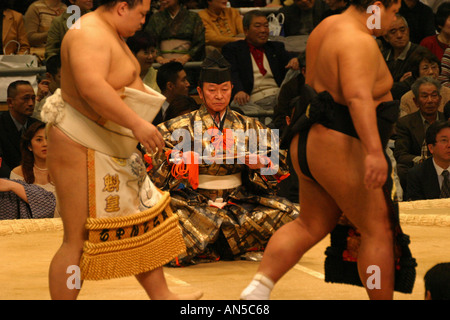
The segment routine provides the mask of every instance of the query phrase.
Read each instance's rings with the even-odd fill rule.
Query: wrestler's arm
[[[81,97],[103,118],[114,122],[131,130],[138,141],[142,143],[147,150],[153,150],[157,147],[161,150],[164,145],[161,135],[153,125],[140,117],[130,108],[125,104],[118,94],[116,90],[108,81],[114,77],[110,74],[112,53],[111,52],[110,37],[103,36],[99,31],[84,27],[72,32],[78,32],[76,39],[73,37],[66,39],[67,49],[69,56],[69,66],[77,89]]]
[[[373,96],[373,91],[379,75],[379,50],[375,41],[369,37],[364,36],[360,36],[360,39],[340,39],[342,48],[338,53],[338,59],[339,81],[341,85],[342,95],[349,109],[354,125],[364,149],[366,151],[365,166],[365,173],[364,182],[367,188],[378,188],[382,186],[386,180],[388,166],[384,156],[383,150],[377,127],[376,108],[377,106]]]

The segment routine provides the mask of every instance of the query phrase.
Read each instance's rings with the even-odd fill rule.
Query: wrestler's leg
[[[298,136],[295,136],[291,144],[290,151],[294,168],[299,178],[300,215],[295,220],[285,225],[275,232],[271,238],[266,248],[260,265],[257,274],[267,276],[274,284],[297,263],[304,254],[334,229],[341,214],[341,211],[333,200],[322,187],[312,180],[301,173],[298,163],[297,149],[298,147]],[[248,299],[267,299],[270,292],[266,288],[260,287],[252,291],[252,284],[243,293],[241,297]],[[260,289],[263,294],[259,296],[258,292]]]
[[[394,282],[394,262],[393,233],[387,205],[382,188],[371,190],[366,189],[364,185],[364,164],[365,154],[361,142],[356,139],[335,131],[327,129],[322,126],[316,126],[311,130],[308,142],[311,146],[308,150],[308,159],[315,159],[309,163],[312,174],[342,210],[347,218],[356,226],[361,235],[361,243],[358,254],[358,269],[362,283],[366,285],[368,277],[373,274],[367,268],[373,265],[379,266],[381,289],[370,289],[366,287],[370,299],[392,299]]]
[[[63,133],[58,129],[54,127],[50,127],[48,133],[48,154],[47,159],[49,171],[56,190],[58,208],[63,222],[64,232],[63,243],[55,255],[50,265],[49,278],[50,295],[52,299],[76,299],[80,290],[76,288],[72,289],[67,286],[67,281],[70,275],[66,272],[70,265],[79,266],[82,251],[83,243],[87,236],[84,225],[88,214],[87,169],[87,149],[71,140]]]

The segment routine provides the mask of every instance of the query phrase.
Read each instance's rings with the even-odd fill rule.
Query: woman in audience
[[[1,34],[0,43],[1,54],[24,54],[29,52],[30,46],[25,32],[23,16],[20,13],[10,9],[8,3],[3,0],[0,4],[0,14],[2,30]]]
[[[163,10],[154,14],[150,17],[149,21],[145,28],[145,31],[156,38],[158,53],[156,59],[157,62],[163,64],[174,60],[184,64],[189,61],[199,61],[203,60],[205,53],[205,29],[202,21],[197,13],[187,10],[180,0],[162,0],[160,3]]]
[[[157,84],[156,80],[157,74],[157,70],[151,66],[155,61],[157,51],[156,50],[156,42],[153,37],[148,35],[142,31],[137,31],[135,35],[127,39],[127,44],[130,49],[135,56],[139,63],[141,68],[140,77],[146,85],[147,85],[158,92],[162,92],[161,91]]]
[[[24,17],[25,24],[25,28],[29,42],[32,48],[40,48],[33,50],[43,58],[45,50],[45,45],[47,38],[48,31],[54,18],[58,17],[66,11],[67,7],[61,0],[37,0],[30,5],[27,10]]]
[[[37,121],[30,126],[23,135],[21,143],[22,164],[11,172],[10,179],[0,179],[0,219],[51,218],[55,216],[56,199],[54,193],[54,188],[49,176],[46,165],[47,143],[45,135],[45,124],[39,121]]]
[[[202,10],[198,13],[204,24],[205,28],[205,42],[207,46],[211,46],[221,51],[222,46],[230,42],[244,39],[244,33],[242,21],[242,17],[237,9],[233,8],[227,8],[227,0],[206,0],[206,9]]]
[[[444,54],[445,49],[450,46],[450,2],[444,2],[439,6],[435,16],[435,23],[438,34],[429,36],[423,39],[419,44],[427,48],[441,61]]]

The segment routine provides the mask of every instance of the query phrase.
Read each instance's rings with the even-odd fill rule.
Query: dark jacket
[[[0,156],[2,160],[0,171],[0,177],[9,178],[10,172],[11,170],[20,165],[21,160],[21,156],[20,147],[21,136],[16,127],[10,115],[9,111],[4,111],[0,113]],[[31,124],[37,120],[33,118],[29,118],[27,126],[31,125]]]
[[[440,196],[440,190],[437,173],[433,163],[432,156],[422,163],[413,167],[408,171],[407,180],[407,188],[405,196],[405,200],[417,200],[438,199]]]
[[[240,91],[244,91],[250,95],[253,89],[254,84],[252,63],[250,50],[245,40],[239,40],[239,41],[228,43],[222,49],[222,53],[226,60],[231,64],[231,68],[233,89],[233,96]],[[279,87],[280,87],[285,77],[287,70],[285,67],[292,58],[297,56],[295,53],[289,53],[285,48],[284,43],[276,41],[268,41],[264,46],[266,56],[275,80]]]

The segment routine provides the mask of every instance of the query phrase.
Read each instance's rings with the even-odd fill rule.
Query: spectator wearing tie
[[[450,182],[449,178],[450,164],[450,121],[435,121],[428,129],[426,135],[426,142],[431,156],[422,163],[414,167],[408,172],[407,195],[407,200],[420,200],[444,198],[450,198]]]

